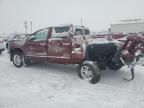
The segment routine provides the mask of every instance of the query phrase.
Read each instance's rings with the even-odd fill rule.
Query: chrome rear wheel
[[[90,66],[86,65],[85,65],[83,66],[82,66],[80,71],[81,73],[82,78],[85,80],[90,81],[93,77],[94,75]]]
[[[22,53],[18,52],[14,52],[13,55],[13,63],[16,67],[20,67],[23,66],[23,57]]]

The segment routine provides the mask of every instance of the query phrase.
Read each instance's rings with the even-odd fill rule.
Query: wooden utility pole
[[[32,32],[32,21],[30,22],[31,28],[31,34]]]
[[[32,26],[33,28],[32,21],[31,22],[27,21],[24,21],[25,31],[26,35],[28,32],[28,26],[30,23],[30,31],[32,34],[32,28],[33,30]]]
[[[25,31],[26,35],[27,33],[27,21],[24,21]]]

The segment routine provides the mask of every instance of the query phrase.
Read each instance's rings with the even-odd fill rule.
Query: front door
[[[52,28],[52,33],[51,38],[48,39],[48,56],[49,60],[53,61],[51,62],[62,63],[69,63],[70,61],[71,47],[71,43],[69,35],[67,32],[69,31],[70,27],[56,27]]]
[[[25,53],[26,51],[26,56],[37,59],[42,60],[47,60],[47,47],[48,49],[47,44],[48,33],[49,29],[44,29],[39,31],[38,31],[32,35],[28,41],[27,42],[25,46],[25,51],[26,49]]]

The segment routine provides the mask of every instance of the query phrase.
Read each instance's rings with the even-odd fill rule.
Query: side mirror
[[[35,37],[34,36],[30,36],[30,37],[26,39],[29,41],[31,41],[35,39]]]

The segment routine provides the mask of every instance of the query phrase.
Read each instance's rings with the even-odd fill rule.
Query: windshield
[[[26,39],[26,35],[17,35],[13,37],[13,40],[22,40]]]
[[[68,37],[68,34],[70,30],[70,27],[68,26],[64,26],[66,27],[54,27],[53,30],[52,36],[53,38],[57,38]]]

